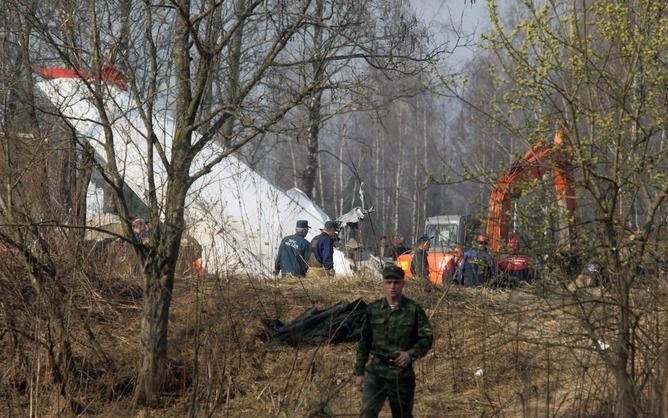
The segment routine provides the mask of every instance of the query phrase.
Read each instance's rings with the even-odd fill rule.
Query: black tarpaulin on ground
[[[362,325],[367,304],[360,298],[352,302],[340,302],[327,308],[322,309],[310,308],[289,323],[285,324],[278,320],[265,320],[264,325],[274,340],[279,340],[292,346],[309,345],[333,344],[359,340]]]

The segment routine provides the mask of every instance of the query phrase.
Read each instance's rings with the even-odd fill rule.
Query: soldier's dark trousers
[[[386,398],[389,398],[390,405],[393,418],[412,418],[412,412],[415,389],[415,377],[397,378],[396,377],[388,378],[374,373],[368,372],[365,379],[362,400],[362,410],[361,417],[366,418],[377,418]]]

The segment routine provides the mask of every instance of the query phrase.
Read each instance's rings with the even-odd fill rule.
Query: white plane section
[[[202,263],[207,272],[268,275],[272,272],[278,245],[285,235],[294,234],[296,220],[306,219],[312,227],[306,239],[312,240],[330,217],[298,189],[292,189],[287,193],[276,187],[243,162],[233,156],[228,156],[192,186],[187,198],[185,215],[188,234],[197,240],[203,249]],[[114,159],[128,186],[145,204],[148,188],[146,130],[137,108],[129,93],[113,83],[108,83],[105,107],[111,118],[111,128],[114,135]],[[104,150],[105,138],[99,114],[90,99],[91,95],[80,74],[69,70],[39,71],[44,80],[36,82],[37,89],[45,95],[74,129],[82,140],[86,140],[94,147],[96,160],[104,167],[108,167],[107,155]],[[165,113],[152,121],[158,142],[170,155],[175,121]],[[194,159],[191,174],[223,152],[222,148],[215,144],[210,144]],[[160,199],[164,202],[166,170],[156,151],[153,165]],[[346,259],[341,251],[335,249],[334,266],[337,275],[347,275],[352,272],[350,260]],[[97,208],[97,213],[92,213],[89,217],[102,216],[99,190],[90,187],[90,196],[94,201],[87,204],[88,209]]]

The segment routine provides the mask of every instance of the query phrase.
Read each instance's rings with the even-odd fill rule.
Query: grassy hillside
[[[354,342],[330,346],[294,348],[268,341],[262,319],[280,319],[286,323],[310,307],[324,308],[342,300],[361,298],[370,301],[383,295],[380,280],[374,277],[312,280],[282,280],[241,277],[227,278],[183,276],[177,281],[171,313],[169,351],[173,384],[155,409],[133,411],[131,395],[135,369],[141,295],[140,282],[120,277],[90,279],[80,279],[79,291],[72,295],[71,327],[76,355],[80,396],[98,416],[154,416],[275,417],[357,416],[361,399],[351,382],[356,348]],[[606,341],[597,347],[579,325],[577,305],[542,286],[533,285],[513,290],[438,288],[409,281],[405,294],[422,304],[434,325],[435,343],[429,355],[415,364],[418,382],[415,409],[416,417],[541,416],[606,416],[610,411],[609,395],[613,381],[600,360]],[[6,279],[2,283],[5,296],[3,319],[7,325],[2,341],[4,416],[68,416],[66,405],[50,384],[43,335],[46,330],[39,304],[31,298],[29,289]],[[581,292],[581,297],[601,297],[599,288]],[[654,297],[637,301],[649,305]],[[603,315],[602,311],[592,310],[592,315]],[[382,412],[390,417],[388,404]]]

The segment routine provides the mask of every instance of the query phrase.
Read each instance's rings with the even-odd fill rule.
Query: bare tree
[[[24,262],[27,279],[40,304],[45,308],[48,332],[46,337],[51,375],[61,394],[74,413],[81,413],[86,407],[76,396],[76,362],[73,355],[71,338],[69,333],[71,310],[69,302],[69,281],[66,272],[72,268],[72,262],[58,249],[63,243],[81,241],[84,229],[60,229],[55,226],[85,221],[85,191],[91,167],[87,160],[76,153],[71,145],[71,132],[66,127],[48,141],[40,134],[36,109],[36,100],[33,96],[30,63],[32,28],[27,22],[33,5],[10,3],[2,18],[2,26],[6,34],[0,44],[3,65],[0,71],[0,92],[5,99],[1,105],[0,151],[3,156],[0,166],[2,181],[0,196],[0,245],[4,250],[4,266],[11,265],[14,259]],[[71,252],[76,253],[78,248],[73,247]],[[15,278],[20,281],[20,274]]]
[[[167,341],[171,296],[174,283],[174,272],[182,235],[186,227],[184,219],[185,204],[190,188],[224,158],[265,133],[291,109],[320,88],[312,82],[302,85],[274,103],[265,100],[265,83],[270,70],[275,65],[296,66],[286,48],[303,29],[319,19],[308,0],[295,2],[248,0],[233,3],[207,2],[193,3],[186,0],[157,4],[133,4],[129,12],[126,6],[118,10],[103,2],[86,2],[67,9],[77,27],[68,32],[78,35],[70,38],[79,52],[77,60],[72,57],[68,43],[61,42],[62,34],[52,24],[54,17],[45,3],[24,14],[36,34],[41,50],[33,50],[33,61],[44,60],[44,51],[48,51],[62,63],[90,74],[81,80],[87,91],[86,95],[99,117],[98,125],[104,134],[104,165],[97,160],[98,168],[112,187],[116,210],[122,220],[126,239],[132,243],[142,261],[144,277],[144,298],[139,352],[140,362],[136,393],[138,403],[152,403],[168,380]],[[145,151],[146,197],[150,222],[153,226],[150,244],[138,242],[132,236],[130,224],[133,215],[124,192],[124,162],[116,147],[123,140],[114,124],[119,117],[110,106],[110,88],[105,70],[110,63],[107,51],[118,47],[123,53],[116,55],[126,70],[123,74],[133,101],[132,109],[139,114],[142,126],[135,127],[144,144],[136,144]],[[156,116],[162,107],[174,115],[174,128],[168,144],[161,135]],[[214,102],[204,100],[207,93],[217,95],[220,91],[210,88],[219,71],[223,71],[227,93]],[[223,144],[218,152],[196,167],[192,163],[213,141]],[[340,9],[341,26],[355,15]],[[122,26],[112,25],[117,13],[121,15]],[[85,138],[78,138],[80,150],[86,151]],[[158,172],[166,174],[158,179]]]

